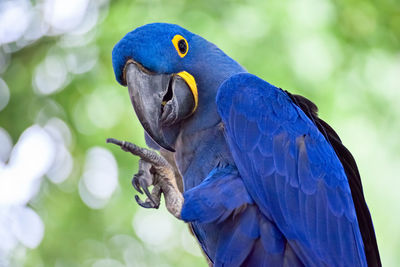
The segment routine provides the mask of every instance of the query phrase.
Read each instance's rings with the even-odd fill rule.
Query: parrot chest
[[[222,129],[219,124],[218,124],[210,128],[188,136],[182,135],[177,139],[176,144],[175,162],[183,178],[184,191],[188,190],[200,184],[217,165],[234,165],[233,159],[227,145]]]

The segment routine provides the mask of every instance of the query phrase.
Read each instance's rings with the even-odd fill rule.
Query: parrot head
[[[154,23],[145,25],[134,30],[122,38],[115,46],[112,52],[112,59],[114,71],[117,80],[122,86],[127,86],[133,106],[138,118],[147,134],[160,146],[174,152],[173,143],[185,124],[195,128],[200,128],[215,121],[218,117],[215,105],[215,98],[217,89],[225,79],[236,73],[245,71],[239,64],[225,54],[213,44],[199,36],[177,25],[164,23]]]

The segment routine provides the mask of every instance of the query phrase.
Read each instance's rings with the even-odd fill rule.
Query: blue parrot
[[[140,157],[139,170],[132,182],[137,191],[146,193],[148,198],[145,202],[136,196],[139,205],[148,208],[157,208],[163,192],[168,210],[178,218],[189,223],[211,266],[381,266],[378,248],[370,214],[364,198],[360,176],[354,159],[333,129],[317,116],[317,108],[310,100],[298,95],[291,94],[249,73],[238,63],[213,44],[201,37],[177,25],[162,23],[152,23],[138,28],[129,33],[116,44],[112,52],[112,62],[117,81],[122,85],[127,86],[134,110],[145,131],[146,141],[149,147],[160,151],[160,155],[151,150],[113,139],[107,140]],[[183,194],[174,178],[181,175],[183,180]],[[172,172],[175,163],[178,171]],[[152,192],[147,188],[153,184]]]

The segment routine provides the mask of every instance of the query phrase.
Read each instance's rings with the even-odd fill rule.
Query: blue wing
[[[309,118],[292,102],[285,92],[248,73],[242,73],[229,78],[220,88],[217,97],[217,106],[225,126],[226,138],[245,187],[256,204],[266,218],[274,222],[298,256],[306,266],[366,266],[366,261],[363,243],[348,182],[342,166],[333,149]]]
[[[248,193],[235,167],[227,166],[215,168],[201,184],[188,190],[184,194],[184,203],[181,214],[182,219],[192,224],[193,229],[205,252],[215,267],[220,266],[303,266],[281,233],[272,221],[267,219],[260,211]]]

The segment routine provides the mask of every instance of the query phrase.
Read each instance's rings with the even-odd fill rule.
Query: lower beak
[[[125,79],[128,87],[131,100],[136,114],[144,129],[155,142],[162,147],[172,152],[176,150],[169,144],[164,135],[162,128],[172,126],[191,115],[194,111],[197,105],[197,100],[192,91],[185,78],[178,74],[156,74],[149,71],[136,62],[129,60],[125,68]]]

